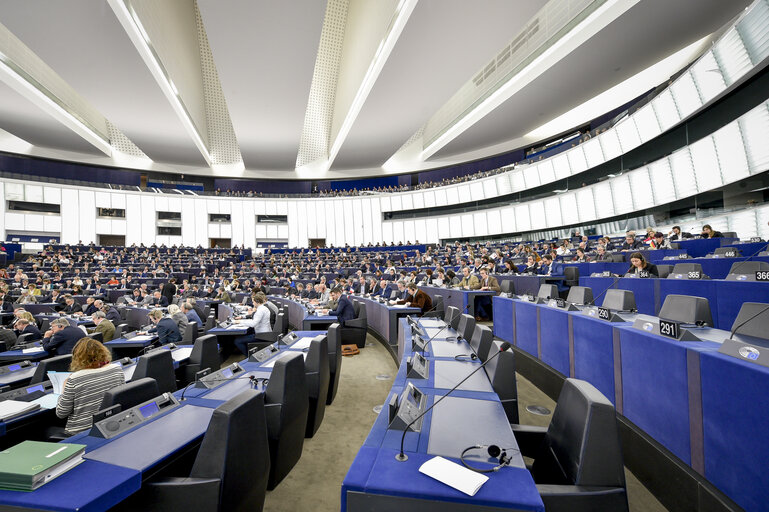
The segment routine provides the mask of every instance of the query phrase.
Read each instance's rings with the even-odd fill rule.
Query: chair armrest
[[[255,340],[264,342],[273,343],[277,341],[278,336],[278,332],[265,332],[263,333],[258,333],[254,335]]]
[[[540,446],[543,441],[548,427],[540,427],[527,425],[513,424],[511,426],[512,429],[522,455],[531,457]]]
[[[538,484],[537,489],[540,494],[548,512],[588,512],[598,510],[628,512],[627,494],[625,488],[617,487],[584,486],[564,485],[546,485]]]
[[[157,481],[144,483],[142,490],[136,500],[143,502],[136,505],[145,505],[146,509],[187,512],[191,510],[214,510],[218,509],[221,479],[215,478],[169,478]],[[131,499],[131,504],[135,503]]]

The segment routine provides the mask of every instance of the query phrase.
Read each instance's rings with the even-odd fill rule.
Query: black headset
[[[512,457],[507,455],[507,450],[512,448],[501,448],[496,445],[473,445],[463,450],[460,457],[461,462],[466,468],[479,473],[486,473],[497,472],[502,468],[509,465],[512,461]],[[468,452],[477,449],[486,449],[489,456],[498,460],[498,465],[489,469],[482,469],[471,466],[465,461],[465,457]]]

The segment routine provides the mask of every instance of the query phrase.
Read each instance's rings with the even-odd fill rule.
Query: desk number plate
[[[702,277],[702,275],[700,271],[689,271],[688,274],[688,278],[691,279],[701,279]]]
[[[611,316],[610,310],[606,308],[600,307],[598,309],[598,317],[601,319],[605,320],[609,320]]]
[[[756,271],[755,276],[756,281],[760,281],[765,282],[769,281],[769,271]]]
[[[679,324],[675,322],[660,319],[659,322],[660,334],[667,337],[678,339],[680,334],[679,329]]]
[[[556,301],[556,305],[558,308],[562,308],[562,309],[566,307],[566,303],[564,299],[560,298],[556,298],[555,301]]]

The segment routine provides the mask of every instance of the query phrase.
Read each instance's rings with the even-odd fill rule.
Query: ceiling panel
[[[690,0],[644,0],[564,59],[436,153],[433,160],[460,154],[518,138],[548,121],[564,113],[716,30],[749,4],[751,0],[737,0],[726,2],[719,0],[698,0],[695,10]],[[607,112],[620,105],[606,105]]]
[[[244,162],[247,168],[278,170],[294,170],[326,5],[323,0],[293,0],[289,2],[277,2],[270,0],[234,0],[226,2],[215,0],[199,0],[199,6]]]
[[[0,2],[0,21],[28,46],[79,93],[133,141],[148,156],[156,161],[206,166],[205,161],[169,104],[106,1],[80,0],[26,0],[22,2]]]
[[[470,2],[462,0],[427,0],[418,3],[352,128],[333,165],[333,169],[344,169],[380,166],[444,103],[479,69],[518,32],[521,28],[546,2],[542,0],[486,0]]]
[[[42,110],[6,84],[0,81],[0,128],[36,146],[82,152],[95,155],[103,155],[103,153],[84,139]]]

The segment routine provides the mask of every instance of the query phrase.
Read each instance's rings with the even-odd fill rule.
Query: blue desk
[[[736,238],[713,238],[711,239],[689,239],[678,242],[680,249],[684,250],[692,257],[700,257],[714,252],[719,247],[731,245],[740,241]]]
[[[25,381],[29,381],[36,371],[37,363],[33,363],[30,367],[22,368],[17,365],[9,365],[11,370],[10,372],[0,376],[0,386],[9,386],[14,387]]]
[[[5,361],[5,362],[29,360],[34,361],[38,361],[49,357],[49,353],[46,351],[42,351],[30,353],[24,353],[23,350],[11,350],[0,353],[0,361]],[[39,347],[42,345],[38,342],[34,344],[35,347]]]
[[[475,297],[480,295],[493,296],[497,294],[497,292],[476,290],[465,290],[457,288],[445,288],[429,286],[423,286],[419,288],[428,294],[434,300],[435,295],[442,295],[445,307],[453,306],[460,310],[460,313],[466,313],[475,316]]]
[[[712,279],[725,279],[734,263],[745,261],[749,258],[742,257],[740,258],[696,258],[680,260],[674,260],[658,261],[654,263],[658,264],[673,265],[679,263],[697,263],[701,265],[703,273]],[[769,262],[769,257],[753,257],[749,261],[758,261]]]

